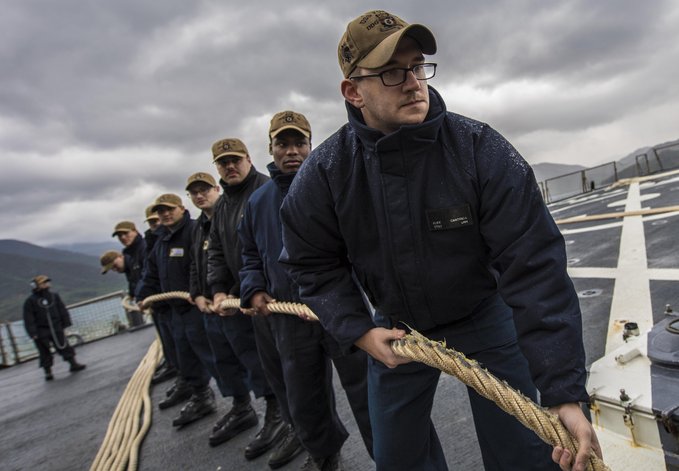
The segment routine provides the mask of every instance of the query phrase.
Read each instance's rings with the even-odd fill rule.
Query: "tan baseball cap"
[[[51,280],[48,276],[44,275],[37,275],[31,280],[37,285],[38,285],[42,283],[51,281]]]
[[[150,205],[145,208],[145,215],[146,217],[145,222],[147,222],[151,220],[155,220],[159,219],[158,213],[153,211],[153,205]]]
[[[131,221],[122,221],[118,223],[117,223],[112,234],[112,238],[116,236],[120,233],[125,233],[133,231],[136,231],[136,227],[134,223]]]
[[[178,207],[184,207],[181,199],[178,195],[169,193],[167,194],[163,194],[157,197],[152,206],[152,211],[157,212],[159,206],[164,206],[173,208]]]
[[[186,188],[187,192],[192,184],[198,182],[202,182],[214,187],[217,185],[216,181],[213,176],[207,173],[203,172],[197,172],[190,176],[187,181]]]
[[[293,129],[299,132],[309,139],[311,138],[311,128],[309,123],[305,116],[299,113],[292,111],[282,111],[275,114],[272,119],[270,124],[269,133],[270,138],[272,139],[281,132],[288,129]]]
[[[349,77],[356,67],[361,67],[371,69],[382,67],[391,59],[400,41],[405,35],[417,40],[424,54],[430,55],[436,53],[436,42],[432,32],[425,26],[418,24],[409,24],[398,17],[383,10],[373,10],[366,13],[356,18],[348,24],[346,30],[339,43],[338,50],[338,56],[339,64],[345,78]]]
[[[101,274],[105,274],[112,268],[117,257],[122,256],[121,252],[110,250],[102,254],[100,258],[100,263],[102,267]]]
[[[240,139],[234,138],[225,138],[227,139],[222,139],[214,143],[212,147],[213,163],[217,161],[220,158],[229,155],[241,156],[245,158],[249,155],[248,151],[244,143]]]

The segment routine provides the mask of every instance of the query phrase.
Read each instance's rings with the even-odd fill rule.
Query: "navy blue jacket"
[[[146,257],[146,243],[143,237],[139,233],[130,246],[126,247],[122,251],[125,262],[125,275],[128,282],[128,294],[133,297],[134,297],[136,290],[136,286],[141,279],[143,275],[144,266]]]
[[[145,243],[145,257],[147,258],[149,257],[158,238],[157,232],[161,226],[158,226],[155,231],[150,229],[150,228],[145,231],[144,239]]]
[[[34,338],[51,338],[52,334],[50,327],[50,321],[55,332],[60,331],[72,325],[70,315],[59,295],[51,292],[47,289],[43,290],[34,290],[32,294],[26,299],[23,308],[24,326],[29,337]]]
[[[243,265],[240,271],[240,298],[242,307],[250,307],[251,297],[258,291],[265,291],[278,301],[300,302],[298,288],[278,260],[283,246],[279,209],[291,183],[296,173],[284,174],[272,163],[267,166],[272,179],[255,191],[251,196],[246,206],[243,218],[238,229],[242,250]]]
[[[405,125],[388,136],[366,126],[359,111],[347,103],[350,122],[315,149],[299,171],[281,208],[285,251],[281,258],[300,287],[301,298],[320,318],[326,328],[346,350],[374,325],[352,278],[352,270],[377,311],[422,332],[468,317],[481,302],[498,292],[513,311],[521,349],[527,358],[544,406],[587,399],[579,303],[567,271],[564,241],[544,203],[529,165],[501,135],[485,124],[446,111],[443,99],[430,87],[430,110],[423,124]]]
[[[163,226],[157,230],[158,238],[147,261],[148,265],[146,270],[137,290],[137,299],[141,300],[151,295],[172,291],[183,291],[188,292],[190,288],[190,269],[192,238],[195,221],[190,218],[189,210],[186,210],[182,219],[173,230]],[[187,308],[191,306],[187,301],[175,299],[166,302],[175,308]]]

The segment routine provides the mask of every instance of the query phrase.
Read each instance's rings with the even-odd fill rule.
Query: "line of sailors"
[[[188,291],[192,301],[174,299],[152,305],[153,319],[161,339],[165,360],[154,376],[154,384],[176,376],[176,380],[159,406],[162,410],[186,402],[172,424],[179,428],[215,412],[216,404],[210,381],[213,377],[223,398],[233,397],[231,409],[213,425],[208,443],[214,447],[257,425],[259,419],[251,404],[252,396],[266,400],[264,424],[245,449],[245,459],[252,460],[273,449],[267,464],[274,469],[284,466],[305,450],[308,454],[302,470],[342,470],[340,451],[349,434],[337,414],[332,382],[332,364],[337,371],[368,453],[372,456],[372,435],[368,414],[366,353],[360,350],[344,356],[335,340],[316,322],[284,314],[271,314],[266,305],[274,300],[300,302],[298,288],[277,262],[283,246],[278,210],[298,169],[311,150],[311,127],[303,114],[285,110],[273,116],[269,131],[269,149],[274,161],[267,166],[270,177],[256,171],[244,142],[234,138],[221,139],[212,145],[212,157],[220,177],[218,184],[209,172],[198,172],[187,178],[186,193],[201,214],[194,220],[178,194],[159,195],[146,210],[147,230],[142,238],[131,221],[121,221],[112,231],[124,247],[121,252],[109,251],[101,255],[102,273],[112,270],[127,275],[129,294],[137,300],[141,310],[150,307],[144,300],[149,296],[170,291]],[[220,305],[227,298],[241,298],[241,309],[222,309]]]

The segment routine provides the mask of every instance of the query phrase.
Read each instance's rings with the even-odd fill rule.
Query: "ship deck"
[[[55,359],[55,381],[45,382],[35,360],[0,371],[0,470],[72,470],[89,469],[104,438],[110,418],[132,374],[155,338],[154,328],[147,328],[115,336],[78,347],[78,359],[89,366],[85,371],[71,375],[59,357]],[[583,314],[583,331],[588,365],[621,344],[622,321],[636,321],[644,331],[663,316],[666,304],[679,307],[679,253],[676,249],[676,234],[679,227],[679,211],[601,220],[590,220],[560,225],[566,241],[570,273],[579,296]],[[139,470],[267,470],[265,455],[252,461],[244,460],[243,449],[256,432],[255,428],[214,449],[207,444],[212,423],[227,410],[230,401],[218,399],[219,413],[178,430],[170,425],[180,406],[162,411],[154,407],[151,427],[141,447]],[[668,207],[679,204],[679,175],[666,173],[647,180],[589,193],[550,205],[550,209],[557,220],[578,216]],[[483,468],[464,386],[454,378],[442,375],[432,414],[451,469],[479,470]],[[364,448],[343,392],[335,380],[339,413],[351,434],[342,451],[346,470],[366,470],[374,467]],[[161,400],[170,382],[152,386],[151,395],[155,406]],[[305,457],[301,455],[284,469],[298,469]],[[264,410],[263,400],[254,402],[262,424]]]

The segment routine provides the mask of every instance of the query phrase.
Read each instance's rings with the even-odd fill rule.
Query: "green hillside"
[[[0,240],[0,321],[21,320],[23,302],[30,293],[29,281],[37,274],[45,274],[52,279],[53,290],[59,293],[66,304],[70,304],[123,289],[127,289],[124,275],[113,273],[102,276],[100,272],[100,265],[97,257],[60,250],[46,248],[24,242],[13,240]]]

